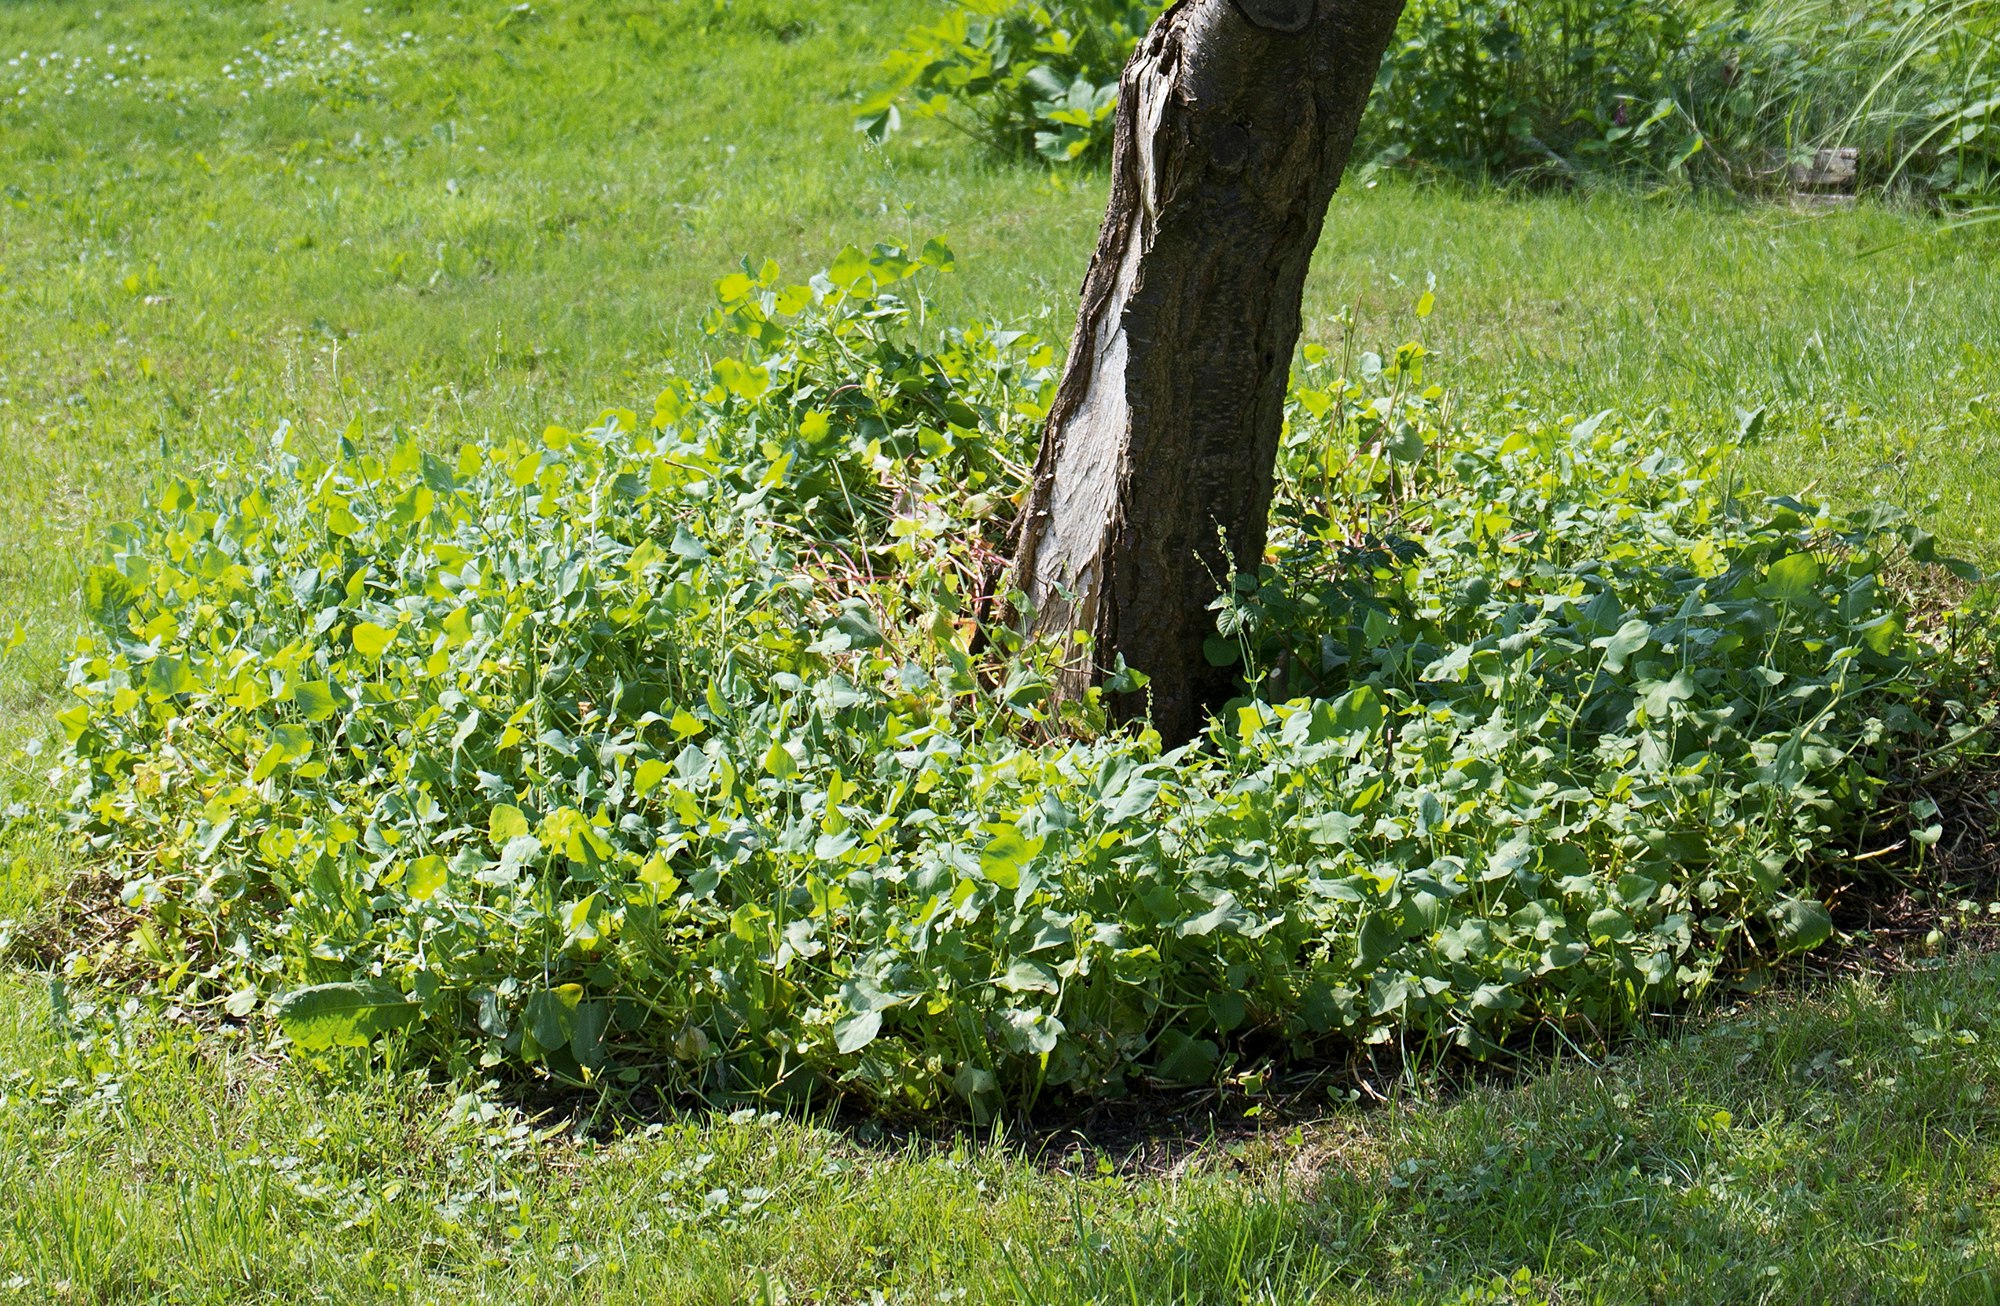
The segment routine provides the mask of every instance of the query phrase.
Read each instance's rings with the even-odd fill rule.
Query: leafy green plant
[[[1994,171],[2000,69],[1991,9],[1972,0],[1808,0],[1751,4],[1728,0],[1650,0],[1636,4],[1589,0],[1416,0],[1384,64],[1366,129],[1378,164],[1400,163],[1476,176],[1575,180],[1597,173],[1676,177],[1754,194],[1790,187],[1794,166],[1810,166],[1821,148],[1855,149],[1861,189],[1913,188],[1960,202],[1984,192]]]
[[[1822,148],[1856,149],[1862,189],[1912,189],[1972,206],[1989,194],[2000,153],[2000,54],[1991,9],[1976,0],[1793,0],[1775,5],[1714,0],[1414,0],[1384,61],[1363,130],[1362,157],[1387,165],[1482,178],[1576,182],[1599,176],[1663,178],[1759,195],[1791,187],[1794,167],[1810,167]],[[1000,154],[1062,163],[1101,159],[1109,147],[1120,69],[1160,5],[1109,0],[1043,6],[1019,0],[955,0],[943,20],[915,28],[886,64],[890,83],[864,105],[857,125],[879,142],[898,129],[903,111],[947,121]]]
[[[917,116],[940,119],[1006,156],[1035,157],[1057,164],[1102,158],[1109,150],[1121,70],[1161,6],[1148,0],[1071,0],[1050,4],[1010,0],[956,0],[938,23],[914,27],[885,64],[890,84],[863,106],[857,126],[878,143],[899,128],[904,107]]]
[[[1416,0],[1383,63],[1366,130],[1378,159],[1498,178],[1524,173],[1575,176],[1582,170],[1644,163],[1677,170],[1701,148],[1702,137],[1675,96],[1685,65],[1698,54],[1699,25],[1689,6],[1670,0],[1633,4],[1600,0]]]
[[[668,386],[653,412],[446,455],[412,445],[314,458],[291,442],[161,490],[152,511],[119,532],[85,589],[97,631],[70,667],[61,781],[72,830],[118,880],[126,924],[112,943],[69,959],[75,977],[138,981],[184,1008],[278,1025],[307,1050],[400,1039],[455,1066],[533,1067],[572,1082],[649,1077],[704,1096],[848,1094],[884,1109],[990,1113],[1049,1092],[1113,1094],[1142,1081],[1201,1082],[1389,1040],[1487,1053],[1538,1024],[1611,1026],[1830,932],[1817,891],[1837,854],[1898,817],[1884,790],[1897,757],[1949,745],[1974,712],[1946,692],[1959,657],[1919,641],[1887,569],[1939,565],[1932,542],[1886,512],[1846,520],[1788,499],[1745,507],[1714,491],[1715,459],[1641,449],[1608,418],[1482,434],[1452,424],[1419,346],[1334,360],[1314,350],[1295,394],[1273,558],[1220,606],[1215,657],[1245,661],[1251,694],[1193,746],[1167,753],[1149,731],[1108,730],[1097,703],[1052,706],[1050,650],[987,623],[999,527],[1055,376],[1048,345],[998,328],[929,329],[915,278],[951,265],[939,246],[849,252],[805,285],[751,265],[719,283],[710,374]]]
[[[1762,108],[1763,118],[1781,111],[1793,125],[1792,135],[1809,145],[1839,145],[1858,149],[1868,180],[1879,186],[1908,187],[1957,208],[1989,199],[2000,171],[2000,15],[1976,0],[1934,0],[1919,4],[1841,3],[1837,0],[1797,0],[1748,15],[1746,43],[1789,50],[1792,65],[1784,94]]]

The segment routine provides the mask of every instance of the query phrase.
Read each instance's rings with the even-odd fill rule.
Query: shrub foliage
[[[1935,563],[1931,541],[1884,511],[1846,519],[1789,499],[1744,505],[1717,493],[1715,455],[1661,453],[1608,418],[1481,432],[1452,422],[1421,347],[1335,358],[1313,349],[1294,389],[1272,553],[1220,603],[1212,657],[1243,662],[1251,694],[1183,750],[1048,698],[1051,653],[985,621],[996,546],[1055,373],[1047,344],[993,327],[921,331],[914,280],[951,260],[941,245],[847,253],[810,284],[788,285],[769,264],[724,279],[710,326],[726,348],[708,376],[670,386],[647,419],[615,411],[587,430],[437,453],[412,445],[311,456],[291,437],[200,479],[172,479],[88,577],[95,628],[70,668],[61,779],[72,826],[121,884],[126,928],[71,972],[142,978],[159,996],[230,1019],[277,1022],[307,1049],[399,1038],[452,1066],[537,1067],[571,1082],[646,1075],[704,1096],[846,1094],[892,1110],[998,1111],[1050,1090],[1086,1095],[1256,1071],[1384,1040],[1486,1052],[1537,1022],[1616,1024],[1830,932],[1816,888],[1875,822],[1901,819],[1884,794],[1894,758],[1948,743],[1966,713],[1943,692],[1954,659],[1919,640],[1887,569]]]
[[[1994,14],[1975,0],[1780,0],[1757,4],[1656,0],[1418,0],[1411,8],[1378,82],[1370,130],[1380,160],[1477,176],[1575,179],[1602,172],[1685,179],[1748,193],[1789,188],[1795,165],[1810,165],[1820,148],[1855,148],[1863,188],[1904,189],[1975,203],[2000,167],[2000,70]]]
[[[1048,4],[1006,0],[956,0],[937,23],[915,27],[884,64],[890,83],[864,105],[858,126],[878,142],[897,130],[904,106],[917,116],[940,119],[981,141],[997,153],[1061,163],[1101,159],[1109,150],[1121,71],[1160,8],[1149,0],[1069,0]]]
[[[1854,147],[1864,187],[1908,189],[1966,206],[1989,202],[2000,162],[2000,22],[1984,0],[1774,0],[1412,0],[1380,73],[1356,158],[1430,173],[1572,182],[1605,175],[1686,181],[1756,194],[1790,187],[1794,165],[1811,165],[1819,148]],[[1004,154],[1064,162],[1102,158],[1109,147],[1120,66],[1163,5],[1096,0],[1049,6],[1024,0],[954,0],[940,22],[915,28],[886,64],[890,84],[865,106],[860,125],[880,140],[899,125],[898,106],[952,122]]]

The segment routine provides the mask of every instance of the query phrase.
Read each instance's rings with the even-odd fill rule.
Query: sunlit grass
[[[525,1138],[522,1123],[390,1071],[289,1065],[147,1023],[141,1053],[91,1063],[51,1031],[47,977],[19,975],[0,986],[0,1290],[28,1300],[675,1300],[901,1300],[1164,1301],[1455,1300],[1525,1268],[1525,1301],[1990,1300],[1995,1209],[1993,968],[1977,962],[1884,990],[1857,985],[1759,1007],[1607,1068],[1560,1066],[1517,1088],[1333,1114],[1156,1178],[1047,1166],[1007,1145],[888,1147],[799,1122],[677,1123],[607,1145]],[[916,133],[882,153],[861,149],[848,120],[890,38],[929,4],[692,0],[665,6],[203,5],[16,0],[0,8],[0,636],[22,622],[27,645],[0,662],[0,753],[44,732],[71,634],[78,570],[104,525],[133,508],[159,469],[198,470],[224,446],[289,424],[318,442],[518,432],[649,402],[668,366],[697,358],[711,281],[744,255],[815,267],[845,244],[946,234],[961,256],[942,311],[1030,322],[1063,336],[1103,202],[1102,182],[990,166],[959,141]],[[1417,329],[1410,307],[1434,276],[1440,307],[1422,330],[1469,412],[1496,423],[1521,410],[1647,414],[1664,442],[1703,442],[1767,413],[1739,468],[1757,486],[1908,505],[1959,553],[2000,560],[2000,290],[1992,228],[1937,235],[1930,218],[1869,207],[1815,215],[1603,196],[1522,198],[1382,187],[1337,199],[1309,295],[1309,336],[1327,340],[1342,306],[1388,344]],[[40,844],[0,854],[0,922],[26,920],[58,866]],[[42,767],[0,761],[0,803]]]
[[[0,989],[0,1282],[30,1300],[340,1300],[867,1301],[1075,1302],[1560,1301],[1985,1301],[1993,1298],[2000,1076],[1993,1020],[2000,966],[1971,959],[1888,989],[1856,982],[1729,1012],[1601,1065],[1568,1059],[1517,1085],[1327,1109],[1314,1120],[1205,1134],[1198,1119],[1150,1138],[1124,1130],[1100,1147],[1075,1137],[888,1140],[878,1131],[739,1113],[651,1126],[560,1117],[538,1123],[478,1095],[460,1096],[383,1068],[284,1066],[186,1032],[77,1013],[81,1045],[51,1036],[47,991],[15,980]],[[111,1032],[123,1028],[142,1050],[119,1054]]]

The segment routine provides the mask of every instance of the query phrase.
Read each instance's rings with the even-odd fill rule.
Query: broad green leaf
[[[1005,973],[995,982],[998,987],[1010,992],[1034,992],[1057,993],[1060,989],[1060,983],[1054,971],[1039,962],[1024,958],[1014,961]]]
[[[749,364],[737,359],[724,358],[716,363],[714,369],[716,378],[730,394],[747,401],[756,401],[771,389],[772,375],[764,366]]]
[[[1170,1084],[1191,1085],[1206,1083],[1213,1079],[1221,1051],[1215,1043],[1205,1038],[1193,1038],[1178,1031],[1169,1031],[1159,1039],[1156,1049],[1155,1072],[1162,1080]]]
[[[852,599],[843,602],[841,614],[827,627],[827,634],[842,649],[871,649],[883,645],[883,635],[869,606],[865,601]]]
[[[878,1037],[882,1022],[882,1012],[870,1010],[852,1013],[835,1022],[835,1046],[840,1053],[850,1055],[860,1052]]]
[[[1808,951],[1828,941],[1834,932],[1830,914],[1823,903],[1813,899],[1787,898],[1770,910],[1769,915],[1781,945],[1788,952]]]
[[[988,837],[980,855],[981,872],[986,879],[1006,889],[1018,889],[1023,869],[1041,852],[1044,845],[1043,836],[1026,837],[1017,825],[1002,823],[985,825],[984,830]]]
[[[1384,439],[1384,449],[1395,462],[1406,464],[1411,464],[1421,461],[1428,453],[1428,446],[1421,431],[1412,423],[1402,422]]]
[[[1302,826],[1310,843],[1319,846],[1349,846],[1355,830],[1360,823],[1358,818],[1338,811],[1320,813]]]
[[[132,581],[113,567],[99,566],[91,569],[84,579],[84,597],[86,610],[101,628],[114,629],[123,626],[125,614],[138,602],[139,591]]]
[[[276,1015],[288,1038],[305,1049],[319,1051],[337,1046],[361,1048],[369,1046],[380,1034],[415,1023],[421,1015],[421,1007],[409,1001],[401,991],[381,981],[372,979],[357,982],[328,984],[295,990],[279,1001]]]
[[[1017,1054],[1044,1057],[1053,1052],[1059,1044],[1065,1028],[1057,1018],[1039,1009],[1012,1008],[1003,1011],[1001,1018],[1007,1039]]]
[[[1699,688],[1692,674],[1683,669],[1665,682],[1645,682],[1638,687],[1643,694],[1643,701],[1649,714],[1656,719],[1666,717],[1674,704],[1690,701],[1698,695]]]
[[[1604,649],[1603,664],[1606,670],[1615,673],[1622,672],[1631,657],[1645,648],[1652,638],[1653,629],[1647,622],[1635,618],[1625,622],[1614,635],[1597,641]]]
[[[1356,936],[1356,973],[1365,975],[1374,971],[1401,945],[1402,939],[1393,922],[1380,912],[1370,912],[1362,918]]]
[[[317,723],[330,719],[337,711],[337,702],[330,684],[324,681],[308,681],[293,686],[290,697],[299,712],[308,722]]]
[[[581,990],[577,986],[567,985],[555,990],[544,990],[530,995],[524,1009],[524,1021],[526,1030],[543,1051],[554,1051],[566,1047],[570,1042],[576,1027],[575,1013],[581,997]]]
[[[505,804],[493,806],[489,815],[489,836],[496,847],[505,845],[509,841],[529,834],[532,827],[526,815],[520,808]]]
[[[850,245],[839,252],[826,275],[834,285],[844,290],[853,290],[865,280],[872,280],[872,269],[868,257],[857,247]]]
[[[1816,599],[1816,588],[1823,574],[1823,568],[1816,558],[1809,554],[1800,553],[1789,556],[1771,564],[1765,583],[1759,588],[1760,595],[1772,601],[1798,604]]]
[[[1633,936],[1633,923],[1625,913],[1614,908],[1607,907],[1592,913],[1586,925],[1593,941],[1626,942]]]
[[[1148,813],[1153,807],[1164,782],[1159,778],[1136,768],[1122,774],[1117,788],[1100,800],[1105,822],[1110,825],[1122,825]]]
[[[1307,737],[1310,742],[1319,743],[1338,738],[1347,744],[1351,755],[1355,751],[1368,745],[1387,723],[1387,713],[1380,695],[1372,686],[1362,684],[1337,699],[1314,703]]]
[[[711,760],[703,750],[693,743],[685,745],[675,759],[673,766],[675,771],[685,783],[692,785],[698,784],[707,778],[714,769]]]
[[[425,856],[410,864],[407,874],[406,884],[412,898],[418,901],[428,901],[435,897],[445,886],[448,880],[448,867],[442,858],[435,856]]]
[[[1181,922],[1176,928],[1176,934],[1183,938],[1200,938],[1209,936],[1238,917],[1240,913],[1240,905],[1234,894],[1228,891],[1222,891],[1213,895],[1212,902],[1209,910]]]
[[[1554,943],[1544,951],[1542,959],[1543,967],[1548,970],[1559,970],[1574,966],[1588,956],[1589,950],[1587,945],[1572,941]]]
[[[765,754],[762,765],[766,773],[781,781],[789,780],[799,775],[799,768],[793,754],[781,743],[773,743]]]
[[[682,887],[682,882],[672,871],[666,857],[656,854],[646,861],[639,873],[638,881],[650,890],[656,902],[670,897]]]
[[[325,509],[324,522],[327,530],[335,536],[350,538],[360,534],[364,528],[363,524],[345,503],[336,501]]]
[[[1606,420],[1611,417],[1614,410],[1604,409],[1572,427],[1570,433],[1573,438],[1580,441],[1587,441],[1594,437],[1596,433]]]
[[[649,795],[659,786],[672,771],[672,767],[667,763],[658,759],[647,759],[639,764],[635,774],[634,785],[635,792],[641,796]]]
[[[294,724],[282,723],[273,727],[268,737],[268,744],[252,771],[253,782],[260,782],[274,773],[281,766],[295,764],[310,756],[313,749],[313,736],[306,728]]]
[[[954,1091],[969,1103],[976,1104],[997,1094],[999,1090],[999,1081],[990,1071],[982,1067],[969,1063],[959,1069],[952,1081]]]
[[[154,659],[147,667],[145,682],[148,693],[156,701],[196,692],[200,687],[200,683],[184,658],[173,656],[163,656]]]
[[[579,1065],[589,1071],[600,1071],[606,1064],[608,1053],[606,1038],[613,1012],[612,1005],[604,1000],[578,1003],[574,1011],[570,1047]]]

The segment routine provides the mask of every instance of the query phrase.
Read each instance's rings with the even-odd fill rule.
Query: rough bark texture
[[[1152,678],[1146,695],[1125,695],[1113,706],[1127,716],[1147,711],[1170,742],[1192,736],[1210,707],[1238,691],[1235,672],[1210,666],[1202,647],[1216,626],[1211,604],[1235,568],[1254,570],[1263,556],[1286,383],[1299,332],[1304,279],[1402,0],[1181,0],[1158,21],[1122,76],[1109,210],[1084,288],[1069,362],[1052,411],[1019,530],[1014,583],[1029,596],[1036,631],[1091,634],[1095,652],[1074,661],[1059,691],[1073,697],[1097,681],[1118,656]]]

